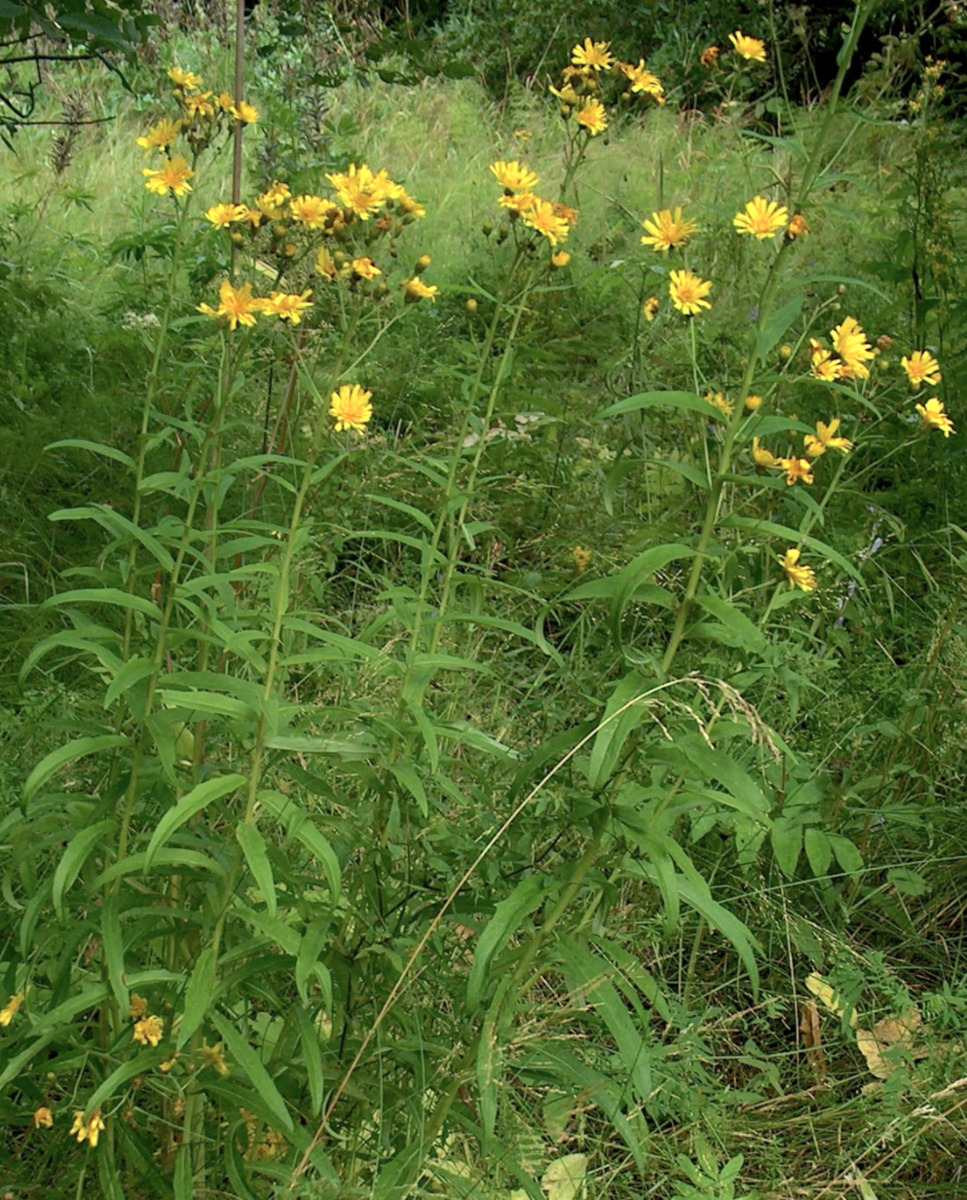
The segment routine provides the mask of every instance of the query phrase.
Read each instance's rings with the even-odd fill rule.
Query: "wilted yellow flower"
[[[752,453],[756,464],[760,467],[771,469],[777,468],[782,466],[784,461],[776,457],[768,450],[760,446],[760,441],[758,437],[753,437],[753,444]]]
[[[594,136],[604,131],[608,125],[607,113],[603,104],[595,98],[587,102],[577,113],[576,118],[577,122],[587,129],[590,135]]]
[[[660,308],[660,303],[657,297],[651,296],[645,302],[643,306],[643,313],[646,319],[649,323],[653,322]]]
[[[704,50],[700,56],[700,64],[707,69],[711,69],[716,64],[721,52],[717,45],[711,45]]]
[[[101,1115],[101,1109],[97,1108],[89,1120],[85,1122],[83,1112],[76,1112],[70,1134],[76,1136],[79,1144],[87,1140],[92,1148],[96,1148],[99,1139],[99,1135],[106,1127]]]
[[[166,119],[150,129],[146,136],[137,138],[137,145],[144,149],[146,156],[156,149],[166,154],[176,141],[181,131],[181,122]]]
[[[570,261],[570,254],[565,251],[560,251],[553,254],[551,260],[552,266],[557,269],[561,269],[567,266]]]
[[[143,1018],[147,1014],[148,1004],[145,998],[136,993],[132,993],[130,998],[129,1011],[129,1016],[132,1021],[137,1021]]]
[[[920,390],[925,383],[935,386],[940,383],[942,377],[939,364],[928,351],[913,351],[909,360],[905,355],[901,360],[901,364],[908,377],[911,387],[915,390]]]
[[[201,116],[214,117],[214,107],[211,101],[212,91],[203,93],[187,93],[182,99],[190,117]]]
[[[568,108],[577,106],[580,102],[580,96],[571,84],[566,84],[562,89],[558,89],[550,85],[549,90],[562,101],[562,104],[566,106],[565,114]]]
[[[334,260],[331,254],[327,248],[324,246],[319,249],[314,268],[316,272],[325,276],[331,280],[335,280],[337,273],[337,268]]]
[[[231,329],[235,330],[239,324],[247,326],[254,326],[257,314],[261,309],[263,301],[252,297],[252,284],[245,284],[242,288],[235,289],[227,279],[220,287],[220,305],[216,310],[204,303],[198,306],[198,311],[214,318],[227,317]]]
[[[21,991],[12,996],[5,1007],[0,1012],[0,1027],[8,1027],[14,1018],[18,1013],[25,999],[25,993]]]
[[[157,170],[143,168],[142,173],[146,180],[146,188],[155,195],[164,196],[170,192],[180,198],[192,190],[189,180],[194,177],[194,172],[190,169],[186,160],[182,156],[174,159],[166,159],[163,167]]]
[[[365,427],[371,419],[373,412],[370,402],[372,393],[363,390],[358,384],[341,386],[338,391],[332,393],[329,415],[336,420],[335,428],[336,432],[351,429],[361,435],[365,432]]]
[[[304,195],[291,199],[290,204],[290,212],[293,219],[309,228],[323,230],[328,219],[339,211],[331,202],[315,195]]]
[[[230,224],[247,219],[248,210],[246,206],[239,204],[223,203],[211,207],[206,212],[205,217],[218,229],[227,228]]]
[[[801,481],[807,484],[811,484],[815,481],[812,472],[812,463],[807,459],[799,457],[778,459],[778,465],[786,474],[787,485],[791,486]]]
[[[434,285],[426,285],[419,277],[415,276],[403,284],[405,302],[414,303],[424,299],[428,299],[435,303],[440,290]]]
[[[290,294],[274,291],[269,297],[258,302],[260,310],[270,316],[275,316],[283,320],[287,320],[293,325],[299,324],[303,313],[309,310],[312,306],[309,299],[313,292],[309,289],[300,294]]]
[[[212,1067],[218,1074],[224,1077],[229,1075],[230,1070],[224,1058],[222,1042],[218,1042],[214,1046],[210,1047],[204,1041],[201,1048],[206,1067],[207,1066]]]
[[[666,252],[671,249],[685,245],[698,228],[696,221],[682,219],[682,207],[677,207],[674,211],[668,210],[653,212],[651,220],[647,219],[642,223],[648,234],[641,238],[642,245],[651,245],[655,251]]]
[[[740,29],[733,34],[729,34],[729,38],[735,50],[743,59],[763,62],[766,61],[766,51],[764,42],[760,40],[743,34]]]
[[[177,87],[195,89],[200,88],[203,83],[203,79],[190,72],[183,71],[178,68],[170,68],[167,72],[168,76]]]
[[[726,416],[731,417],[734,411],[733,405],[727,401],[723,393],[719,392],[708,392],[704,398],[708,404],[716,408]]]
[[[837,418],[828,425],[821,421],[816,423],[816,435],[808,434],[804,435],[804,441],[806,453],[809,457],[815,459],[822,455],[828,449],[836,449],[845,454],[851,452],[854,443],[847,438],[835,436],[842,422]]]
[[[866,379],[869,375],[869,369],[864,364],[875,356],[866,339],[866,335],[854,317],[847,316],[842,323],[830,332],[834,348],[845,366],[857,378]]]
[[[163,1024],[160,1018],[156,1016],[148,1016],[136,1022],[133,1031],[133,1039],[143,1045],[149,1045],[153,1048],[157,1046],[163,1037]]]
[[[751,394],[746,397],[744,404],[745,409],[750,412],[754,412],[758,410],[763,403],[763,397],[755,394]]]
[[[51,1111],[48,1107],[42,1106],[35,1111],[33,1118],[34,1127],[37,1128],[43,1127],[52,1128],[53,1124],[53,1115]]]
[[[798,565],[801,551],[797,548],[789,548],[780,563],[792,589],[798,588],[808,592],[815,590],[818,585],[812,568]]]
[[[768,201],[759,195],[747,203],[743,212],[734,217],[733,224],[739,232],[754,236],[760,240],[776,236],[787,225],[788,209],[774,201]]]
[[[786,230],[786,237],[790,240],[794,240],[799,237],[806,235],[810,233],[810,228],[802,214],[797,214],[792,217]]]
[[[949,438],[955,431],[951,418],[944,412],[944,403],[937,398],[927,400],[926,406],[917,403],[916,408],[921,417],[923,425],[927,430],[936,429],[942,432],[944,436]]]
[[[702,280],[692,272],[687,270],[671,270],[669,291],[674,307],[687,316],[697,315],[703,308],[711,308],[711,303],[705,299],[712,287],[712,282]]]
[[[540,181],[538,175],[532,170],[516,160],[509,162],[500,160],[490,165],[490,169],[501,186],[512,191],[532,191]]]
[[[584,573],[590,564],[593,556],[591,550],[578,546],[574,546],[572,553],[576,567],[579,573]]]
[[[548,201],[534,197],[531,204],[522,212],[521,217],[524,224],[547,237],[552,246],[567,238],[570,226],[566,218],[559,216],[555,209],[555,205]]]
[[[571,62],[575,65],[592,71],[609,70],[615,60],[609,52],[609,43],[603,42],[593,43],[590,38],[586,38],[583,46],[579,44],[573,48]]]
[[[371,280],[383,273],[369,257],[362,257],[353,260],[352,267],[355,274],[361,278]]]

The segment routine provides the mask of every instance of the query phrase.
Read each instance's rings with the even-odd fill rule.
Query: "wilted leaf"
[[[913,1046],[915,1035],[922,1025],[922,1016],[914,1007],[902,1018],[887,1018],[877,1023],[872,1030],[858,1029],[856,1033],[857,1046],[865,1057],[870,1072],[879,1079],[887,1079],[900,1064],[900,1055],[890,1055],[890,1051],[901,1047],[915,1058],[926,1058],[929,1052],[925,1048]]]
[[[818,1006],[815,1001],[809,1000],[803,1007],[800,1029],[814,1072],[818,1078],[824,1078],[828,1072],[827,1064],[823,1050]]]
[[[825,1008],[837,1016],[842,1017],[846,1011],[843,1001],[829,983],[818,972],[813,972],[807,978],[805,982],[807,988]],[[855,1028],[857,1021],[856,1012],[852,1011],[849,1018],[851,1027]]]

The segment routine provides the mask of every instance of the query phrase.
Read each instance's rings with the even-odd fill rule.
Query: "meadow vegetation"
[[[881,5],[861,0],[835,29],[836,75],[823,80],[792,52],[795,14],[695,6],[648,60],[623,43],[636,29],[517,27],[505,70],[490,45],[508,4],[374,47],[378,22],[255,11],[238,58],[228,22],[157,26],[118,75],[91,59],[48,69],[32,125],[6,126],[0,187],[0,547],[4,632],[0,662],[0,1188],[14,1196],[213,1197],[740,1200],[858,1195],[864,1200],[962,1196],[967,1129],[967,965],[964,938],[965,441],[964,162],[954,66],[886,25]],[[959,47],[965,17],[947,4],[943,36]],[[30,64],[8,67],[7,91],[23,86]]]

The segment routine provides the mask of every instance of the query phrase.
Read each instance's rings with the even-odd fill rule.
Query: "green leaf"
[[[323,834],[316,828],[308,813],[289,797],[268,789],[258,794],[258,801],[282,823],[288,835],[301,843],[324,869],[334,900],[340,895],[342,871],[335,853]]]
[[[236,836],[258,888],[261,892],[269,914],[275,918],[277,911],[277,900],[274,877],[267,853],[265,841],[256,826],[243,821],[236,827]]]
[[[307,985],[310,978],[314,975],[320,983],[325,1004],[331,1010],[333,1004],[331,975],[327,967],[318,960],[330,936],[331,921],[328,916],[321,916],[313,919],[308,925],[302,937],[297,956],[294,975],[296,986],[303,1001],[308,1004],[309,998]]]
[[[101,753],[102,751],[128,745],[128,739],[122,735],[114,734],[105,734],[76,739],[52,751],[43,758],[31,772],[24,786],[23,798],[25,805],[29,804],[46,782],[63,767],[84,757]]]
[[[109,982],[121,1011],[126,1012],[130,1004],[129,992],[125,980],[125,972],[123,940],[118,913],[118,899],[114,890],[109,890],[103,897],[101,920],[101,933]]]
[[[166,1059],[167,1051],[160,1047],[155,1049],[137,1053],[121,1064],[100,1084],[86,1101],[85,1112],[92,1113],[98,1108],[103,1107],[115,1094],[121,1086],[138,1075],[146,1073]]]
[[[827,876],[832,859],[833,851],[830,841],[825,832],[808,826],[804,833],[804,845],[806,856],[815,879],[823,879]]]
[[[739,645],[755,653],[762,654],[769,643],[759,628],[733,604],[718,597],[710,595],[696,597],[696,603],[717,618],[723,627],[735,636]]]
[[[783,874],[790,880],[795,878],[799,858],[803,845],[803,826],[797,821],[781,816],[774,820],[771,835],[771,842],[774,856]]]
[[[825,542],[808,535],[804,535],[791,527],[760,519],[742,517],[733,513],[724,517],[721,522],[722,527],[743,529],[779,538],[792,546],[803,544],[837,565],[846,573],[862,584],[863,580],[860,573],[851,563]]]
[[[827,837],[837,860],[844,871],[850,875],[862,873],[865,866],[861,852],[851,840],[842,835],[829,833]]]
[[[173,833],[209,804],[236,791],[248,781],[246,776],[234,773],[226,776],[221,776],[210,779],[193,788],[165,813],[156,827],[148,846],[145,862],[145,870],[149,869],[158,850],[164,846]]]
[[[637,671],[631,671],[618,682],[609,698],[597,733],[593,741],[588,768],[588,784],[593,791],[599,790],[612,775],[623,753],[625,741],[631,732],[640,725],[647,711],[643,696],[651,687]]]
[[[198,956],[192,969],[185,995],[184,1007],[178,1028],[176,1048],[180,1050],[191,1038],[206,1016],[211,1005],[215,986],[217,961],[215,948],[206,946]]]
[[[482,1002],[490,964],[493,958],[519,930],[521,924],[541,903],[545,894],[545,885],[541,876],[533,875],[522,880],[506,898],[497,904],[494,913],[479,937],[467,986],[466,1004],[471,1012],[478,1008]]]
[[[425,788],[418,772],[411,766],[405,764],[397,763],[392,765],[391,769],[395,778],[416,801],[422,816],[427,818],[429,810],[429,804]]]
[[[799,316],[803,302],[803,295],[801,294],[770,315],[762,329],[758,332],[755,351],[760,361],[764,363],[769,353]]]
[[[292,1131],[292,1120],[280,1093],[257,1053],[252,1047],[247,1037],[242,1037],[233,1024],[215,1010],[210,1015],[211,1020],[218,1030],[233,1059],[244,1072],[253,1086],[259,1093],[264,1104],[268,1106],[284,1130]]]
[[[633,411],[652,408],[670,408],[675,410],[695,412],[711,420],[722,422],[727,420],[723,412],[696,394],[684,392],[670,391],[664,392],[660,391],[639,394],[624,399],[609,406],[597,414],[597,419],[603,419],[624,414]]]
[[[52,891],[52,901],[59,920],[64,921],[63,896],[73,883],[94,846],[107,833],[115,828],[115,819],[110,818],[83,829],[72,838],[54,873]]]
[[[136,539],[147,549],[166,571],[171,571],[174,565],[174,561],[169,551],[149,532],[138,527],[126,517],[114,510],[101,505],[93,505],[59,510],[50,514],[48,519],[52,521],[76,521],[88,519],[93,520],[123,542],[125,537]]]
[[[293,1010],[305,1061],[305,1074],[309,1088],[311,1112],[317,1117],[321,1114],[324,1097],[324,1084],[325,1080],[322,1056],[317,1029],[301,1006],[295,1005]]]
[[[162,616],[160,608],[148,599],[125,592],[120,589],[111,587],[76,589],[50,597],[41,604],[40,608],[62,607],[77,603],[96,603],[139,612],[155,620],[160,620]]]
[[[60,448],[69,448],[86,450],[115,460],[133,471],[136,467],[135,459],[115,447],[84,439],[65,439],[48,444],[45,448],[46,452]],[[0,17],[4,14],[0,9]]]

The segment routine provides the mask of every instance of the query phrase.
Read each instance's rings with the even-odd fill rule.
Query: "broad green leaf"
[[[101,917],[101,933],[109,982],[121,1011],[126,1012],[130,1004],[129,992],[125,979],[125,969],[123,939],[118,913],[118,898],[113,889],[109,889],[103,897]]]
[[[419,773],[413,767],[406,764],[397,763],[392,765],[391,769],[394,776],[403,787],[416,801],[422,816],[426,818],[429,812],[429,805],[426,791]]]
[[[519,882],[509,896],[497,904],[494,913],[479,937],[467,986],[466,1005],[471,1012],[482,1004],[484,990],[488,981],[489,966],[493,958],[519,930],[522,922],[541,904],[545,894],[545,885],[541,876],[532,875]]]
[[[41,604],[41,608],[63,607],[77,603],[96,603],[140,612],[154,620],[160,620],[163,614],[157,605],[148,599],[127,593],[120,589],[109,587],[76,589],[50,597]]]
[[[618,682],[609,698],[596,735],[593,742],[588,767],[588,783],[593,792],[603,787],[614,771],[624,751],[625,743],[630,733],[640,725],[648,713],[643,698],[650,689],[648,682],[636,671],[631,671]]]
[[[790,880],[795,878],[798,861],[803,845],[804,833],[802,825],[797,821],[781,816],[774,820],[771,835],[771,842],[774,856],[783,874]]]
[[[244,1072],[253,1086],[259,1093],[264,1103],[269,1107],[283,1129],[290,1132],[292,1128],[292,1120],[284,1101],[260,1057],[252,1047],[248,1038],[239,1034],[234,1025],[214,1009],[210,1015],[210,1019],[217,1028],[233,1059]]]
[[[756,354],[761,362],[765,363],[766,359],[770,352],[800,315],[803,301],[802,293],[767,318],[762,329],[758,333],[756,341]]]
[[[110,709],[118,698],[132,688],[139,682],[155,673],[158,668],[152,660],[142,657],[135,657],[123,663],[106,691],[103,705],[105,709]]]
[[[160,820],[148,845],[145,862],[145,870],[149,869],[158,850],[162,848],[175,831],[209,804],[234,792],[248,782],[246,776],[234,773],[209,779],[193,788],[170,808]]]
[[[764,520],[743,517],[733,513],[723,518],[721,522],[722,527],[748,530],[760,534],[782,539],[788,547],[803,544],[837,565],[845,572],[862,584],[862,576],[851,563],[825,542],[808,535],[804,535],[791,527]]]
[[[129,745],[128,739],[122,735],[114,734],[106,734],[80,738],[66,744],[47,754],[31,772],[24,786],[23,798],[25,805],[29,805],[31,800],[50,778],[65,766],[87,756],[99,754],[104,751]]]
[[[827,876],[833,855],[833,849],[830,841],[825,832],[808,826],[804,832],[804,847],[807,859],[815,879],[823,879]]]
[[[300,1005],[294,1005],[293,1011],[299,1034],[299,1038],[305,1062],[305,1074],[309,1088],[311,1111],[313,1115],[318,1117],[322,1110],[325,1079],[323,1065],[322,1053],[316,1028],[308,1015]]]
[[[848,838],[842,835],[830,833],[827,837],[837,860],[843,871],[850,875],[861,873],[865,866],[862,855],[854,843]]]
[[[763,653],[768,643],[760,629],[742,612],[734,604],[712,595],[696,596],[696,603],[717,618],[721,625],[738,639],[739,643],[747,649],[755,653]]]
[[[85,1112],[90,1113],[106,1104],[124,1084],[140,1074],[146,1074],[168,1057],[168,1053],[162,1046],[154,1049],[141,1051],[134,1054],[126,1061],[122,1063],[100,1084],[86,1101]]]
[[[274,877],[267,853],[265,840],[255,825],[241,821],[236,828],[236,836],[258,888],[261,892],[269,915],[275,917],[277,910],[277,900]]]
[[[323,868],[334,900],[340,895],[342,871],[335,853],[326,838],[315,826],[308,813],[289,797],[271,789],[258,793],[258,801],[282,823],[289,837],[293,837],[302,844]]]
[[[84,439],[73,438],[61,440],[48,444],[44,450],[49,451],[62,448],[82,449],[113,459],[132,470],[136,468],[135,459],[115,447]],[[4,15],[0,11],[0,16]]]
[[[98,505],[87,506],[58,510],[50,514],[48,519],[52,521],[75,521],[89,519],[99,524],[118,539],[133,538],[141,543],[166,571],[171,571],[175,563],[171,554],[158,540],[153,534],[135,525],[130,519],[113,509]]]
[[[19,1076],[21,1070],[31,1062],[33,1058],[46,1048],[49,1043],[62,1036],[62,1030],[56,1027],[28,1044],[20,1053],[9,1059],[0,1071],[0,1091],[2,1091]]]

